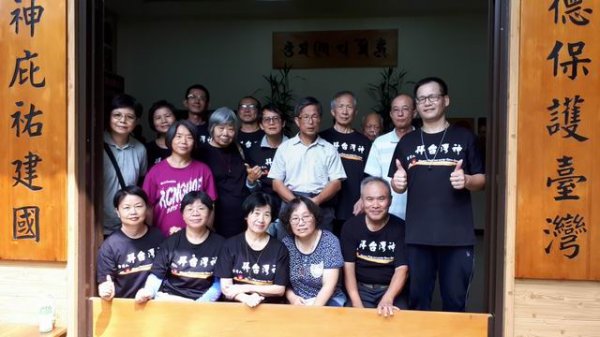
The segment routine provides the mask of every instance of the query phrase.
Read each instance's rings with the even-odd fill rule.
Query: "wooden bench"
[[[191,336],[207,336],[256,337],[271,336],[283,337],[288,336],[367,337],[371,336],[382,337],[390,336],[413,337],[453,336],[460,337],[487,337],[491,315],[483,314],[406,311],[397,312],[393,317],[385,318],[378,316],[375,309],[334,308],[330,307],[301,307],[288,305],[262,304],[253,309],[239,303],[206,303],[151,301],[143,305],[137,305],[132,299],[115,299],[110,302],[92,297],[92,336],[174,336],[178,337]]]

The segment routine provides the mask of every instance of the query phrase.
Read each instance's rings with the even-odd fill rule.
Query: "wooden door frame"
[[[75,11],[75,86],[77,165],[79,228],[77,243],[77,261],[73,262],[79,271],[76,275],[77,301],[76,335],[87,336],[92,332],[90,297],[95,294],[95,248],[101,235],[99,220],[102,211],[95,205],[102,197],[102,165],[103,96],[103,21],[102,0],[88,1],[74,1]],[[489,336],[503,336],[505,312],[505,261],[504,257],[506,217],[506,157],[508,120],[508,92],[510,21],[510,0],[488,0],[488,20],[490,64],[489,97],[488,140],[486,144],[487,181],[486,226],[485,234],[486,254],[486,294],[488,311],[494,315]]]

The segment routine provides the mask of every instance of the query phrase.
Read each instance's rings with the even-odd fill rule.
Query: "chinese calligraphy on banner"
[[[324,68],[347,67],[385,67],[397,65],[397,30],[358,30],[354,31],[321,31],[299,32],[273,32],[273,68],[282,68],[287,65],[297,68]]]
[[[600,110],[600,41],[597,36],[600,26],[600,2],[591,0],[522,0],[521,11],[518,141],[516,276],[522,278],[600,280],[600,161],[599,150]]]
[[[0,259],[48,261],[66,261],[66,235],[67,117],[67,69],[66,0],[2,0],[0,4],[0,37],[2,44],[0,51],[0,110],[0,132],[2,136],[0,147],[0,176],[2,180],[0,191],[2,198],[0,205]]]

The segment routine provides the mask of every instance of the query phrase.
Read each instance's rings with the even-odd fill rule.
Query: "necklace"
[[[432,170],[432,162],[435,161],[435,160],[437,156],[440,151],[441,146],[445,138],[446,133],[448,128],[450,128],[448,122],[445,126],[443,134],[439,143],[437,147],[433,158],[429,159],[427,152],[428,152],[425,146],[423,134],[423,130],[421,127],[420,131],[421,141],[423,146],[424,154],[425,158],[429,165],[428,166],[428,170]]]
[[[261,269],[260,266],[260,260],[262,255],[266,249],[266,245],[269,244],[267,240],[267,244],[261,249],[259,254],[258,257],[255,262],[250,268],[252,268],[247,272],[251,272],[256,275],[258,275],[259,274]],[[249,246],[255,253],[257,251],[251,247],[249,242],[245,238],[246,242],[246,252],[248,264],[250,263],[251,259],[251,255],[249,250]]]

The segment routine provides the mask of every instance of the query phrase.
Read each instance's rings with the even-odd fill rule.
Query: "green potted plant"
[[[368,84],[367,91],[370,97],[376,101],[377,103],[372,109],[376,112],[381,115],[384,121],[384,127],[386,130],[390,128],[391,120],[389,113],[391,109],[391,101],[399,94],[402,87],[405,82],[405,78],[407,74],[407,71],[398,69],[394,67],[389,67],[381,70],[379,74],[379,81]]]
[[[285,64],[283,68],[277,70],[275,74],[272,73],[263,77],[268,83],[270,91],[270,95],[264,97],[265,103],[269,103],[274,105],[281,110],[285,118],[286,124],[284,132],[289,135],[290,128],[293,124],[293,120],[292,116],[294,107],[293,105],[294,97],[293,91],[290,85],[290,72],[292,67],[286,64]]]

